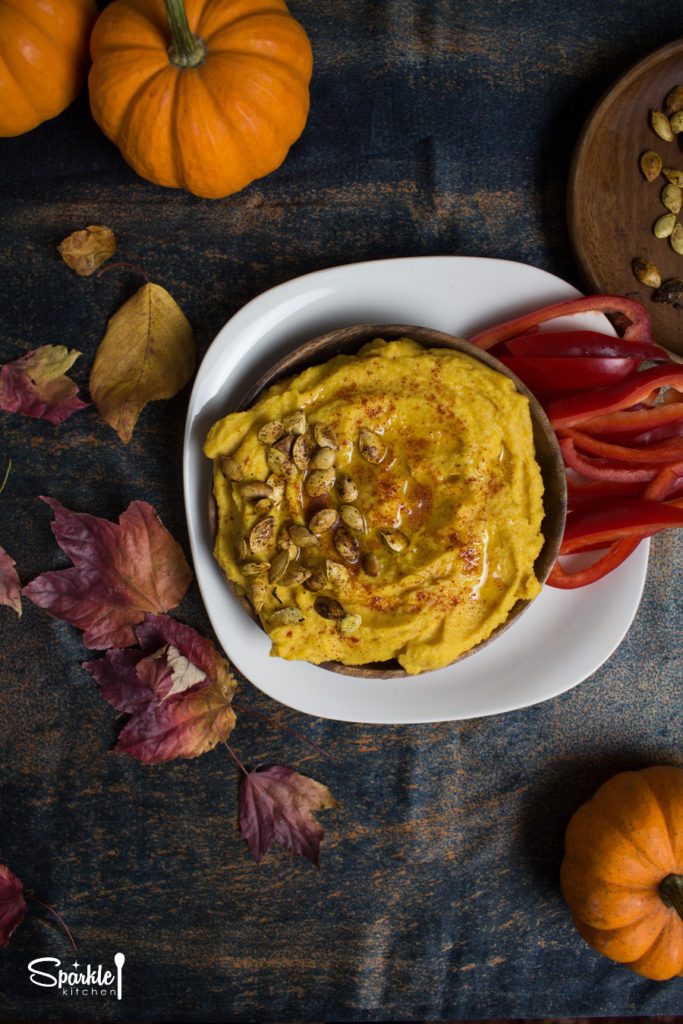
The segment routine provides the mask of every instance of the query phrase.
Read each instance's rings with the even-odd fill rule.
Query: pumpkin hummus
[[[484,639],[505,620],[518,599],[532,599],[540,590],[533,567],[542,546],[543,484],[535,457],[528,401],[508,378],[465,354],[442,348],[426,349],[408,338],[389,342],[376,338],[353,356],[339,356],[270,387],[249,410],[225,416],[210,429],[204,452],[214,460],[214,491],[218,508],[215,556],[237,592],[246,594],[272,641],[272,655],[317,663],[336,660],[350,666],[396,659],[410,675],[445,666]]]

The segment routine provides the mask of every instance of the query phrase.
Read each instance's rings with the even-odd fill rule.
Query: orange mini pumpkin
[[[309,108],[308,86],[312,69],[312,51],[304,29],[291,16],[283,0],[177,0],[114,0],[101,14],[91,40],[92,67],[89,82],[92,114],[102,130],[120,149],[124,157],[139,175],[163,186],[181,187],[206,198],[224,197],[278,168],[305,126]]]
[[[94,0],[0,0],[0,136],[8,137],[21,135],[62,112],[76,97],[84,82],[88,65],[88,38],[98,13]]]
[[[579,808],[570,821],[566,836],[566,853],[561,870],[561,887],[580,935],[599,952],[652,980],[666,980],[683,973],[683,768],[660,766],[617,774],[598,789],[593,798]]]

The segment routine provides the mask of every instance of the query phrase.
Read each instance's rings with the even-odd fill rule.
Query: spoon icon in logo
[[[117,970],[117,1000],[122,1000],[122,971],[125,960],[125,956],[121,951],[114,954],[114,960]]]

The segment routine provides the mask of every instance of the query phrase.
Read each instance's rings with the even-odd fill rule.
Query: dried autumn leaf
[[[192,629],[167,616],[148,616],[135,630],[140,647],[135,649],[112,649],[101,659],[83,664],[96,680],[105,699],[117,709],[132,715],[119,735],[115,750],[130,755],[147,764],[156,764],[179,757],[191,758],[204,754],[232,732],[236,719],[231,703],[236,684],[225,660],[210,641]]]
[[[108,227],[97,225],[91,225],[84,229],[73,232],[59,244],[58,249],[63,261],[80,276],[88,276],[95,272],[100,266],[114,255],[117,248],[116,239],[113,231]]]
[[[149,401],[172,397],[190,380],[195,364],[195,339],[189,323],[171,295],[159,285],[147,283],[111,317],[97,353],[90,377],[90,392],[102,418],[114,428],[124,444],[130,440],[140,412]]]
[[[256,861],[260,861],[274,842],[280,843],[293,854],[303,856],[318,866],[320,846],[324,830],[313,816],[313,812],[336,807],[337,803],[327,787],[282,765],[272,765],[253,770],[242,777],[240,788],[240,828]]]
[[[66,374],[81,353],[75,350],[69,350],[64,346],[46,345],[33,350],[0,368],[0,409],[9,412],[18,412],[33,418],[43,419],[56,425],[88,405],[77,397],[79,387]]]
[[[6,551],[0,546],[0,604],[11,607],[20,617],[22,613],[19,578],[16,569],[16,564]]]
[[[45,573],[35,579],[23,589],[23,594],[50,614],[84,630],[83,643],[91,649],[128,646],[137,642],[133,626],[141,622],[147,612],[164,612],[176,606],[185,594],[193,575],[180,546],[162,524],[152,506],[143,501],[133,501],[120,517],[118,525],[89,514],[69,511],[53,498],[41,497],[55,512],[52,529],[61,548],[72,560],[74,567]]]
[[[0,946],[8,944],[12,934],[24,918],[26,910],[26,904],[23,894],[23,885],[20,879],[4,864],[0,864]]]

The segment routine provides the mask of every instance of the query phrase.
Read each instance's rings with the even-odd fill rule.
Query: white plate
[[[290,662],[269,656],[270,643],[264,632],[251,620],[230,591],[214,558],[207,515],[212,466],[201,450],[209,426],[233,408],[266,368],[295,346],[331,330],[362,323],[407,323],[468,337],[481,328],[544,305],[580,294],[571,285],[535,267],[494,259],[458,257],[420,257],[377,261],[332,268],[295,279],[264,293],[242,308],[220,331],[202,362],[190,400],[184,443],[184,489],[189,532],[197,579],[215,632],[233,664],[260,689],[283,704],[318,717],[365,723],[416,723],[463,719],[513,710],[551,698],[578,684],[605,662],[626,634],[639,604],[647,568],[648,545],[644,542],[618,570],[587,588],[566,592],[546,587],[525,614],[494,643],[450,667],[412,678],[387,680],[348,677],[302,662]],[[590,313],[564,323],[613,333],[604,317]]]

